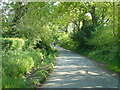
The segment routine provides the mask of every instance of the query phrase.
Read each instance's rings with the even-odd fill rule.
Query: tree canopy
[[[60,1],[52,2],[14,2],[10,1],[8,2],[0,2],[2,6],[2,28],[1,33],[2,31],[3,47],[4,45],[3,50],[4,67],[6,67],[7,64],[9,69],[13,63],[15,66],[17,62],[21,63],[18,66],[22,69],[21,65],[22,61],[24,61],[28,67],[25,71],[21,70],[22,74],[33,67],[35,62],[36,67],[38,62],[37,60],[38,58],[45,59],[49,59],[45,61],[41,64],[47,63],[49,66],[49,61],[51,66],[52,66],[52,54],[54,54],[53,42],[57,41],[59,46],[72,50],[85,55],[93,59],[112,65],[107,68],[109,68],[117,72],[120,72],[120,69],[117,68],[118,63],[117,58],[118,60],[118,46],[119,40],[118,42],[119,37],[118,32],[120,22],[118,22],[120,17],[120,12],[119,10],[120,6],[119,2],[58,2]],[[12,56],[16,58],[15,62],[8,62],[5,60],[11,59]],[[9,73],[9,72],[4,71],[8,69],[5,68],[4,69],[3,72]],[[22,55],[24,54],[23,58],[20,57],[20,53]],[[42,77],[42,75],[46,77],[45,74],[40,74]],[[24,59],[28,59],[25,62]],[[14,71],[15,75],[17,74]],[[18,51],[21,50],[22,48],[22,51]],[[18,54],[14,53],[17,52]],[[36,57],[32,56],[35,55]],[[23,59],[20,61],[18,60]],[[29,49],[26,48],[29,47]],[[30,62],[32,63],[27,63]]]

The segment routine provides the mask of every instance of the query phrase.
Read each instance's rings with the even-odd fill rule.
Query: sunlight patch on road
[[[118,86],[118,80],[116,80],[113,76],[112,78],[112,74],[110,74],[102,69],[103,68],[98,67],[97,65],[87,58],[78,54],[75,53],[59,47],[56,48],[59,49],[58,61],[57,62],[55,68],[54,66],[54,70],[51,76],[51,77],[45,87],[54,88],[117,88]]]
[[[47,83],[49,84],[45,84],[48,85],[55,85],[57,83]]]
[[[99,88],[97,87],[102,88],[102,86],[96,86],[97,88]]]
[[[80,74],[84,74],[84,75],[89,73],[86,73],[86,71],[82,70],[77,70],[79,71],[74,71],[70,72],[66,71],[67,72],[56,72],[56,74],[61,75],[77,75],[78,73],[78,76],[80,72]]]
[[[93,75],[101,75],[98,73],[92,72],[88,72],[88,74]]]
[[[55,68],[57,68],[61,69],[66,67],[67,68],[73,69],[74,68],[88,68],[90,66],[84,66],[74,65],[70,65],[68,66],[55,66]]]
[[[82,87],[85,88],[95,88],[93,87]]]
[[[82,70],[80,70],[78,71],[82,74],[86,74],[86,71]]]
[[[49,81],[61,81],[63,79],[57,79],[59,78],[51,80]]]
[[[74,58],[72,59],[79,58],[83,58],[81,57],[70,57],[62,56],[58,58]]]

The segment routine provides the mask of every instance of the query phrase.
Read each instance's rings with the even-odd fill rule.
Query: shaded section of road
[[[52,72],[50,77],[48,81],[44,83],[42,87],[40,88],[118,88],[118,79],[114,77],[114,74],[108,72],[96,64],[95,65],[94,61],[90,60],[87,58],[81,55],[76,53],[69,50],[64,49],[60,47],[56,46],[56,48],[59,52],[58,58],[55,66],[53,72]]]

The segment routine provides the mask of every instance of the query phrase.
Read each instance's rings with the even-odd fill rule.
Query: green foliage
[[[102,60],[106,60],[108,62],[116,62],[117,60],[116,61],[117,57],[117,54],[116,56],[117,52],[117,48],[118,50],[117,43],[117,36],[113,36],[112,32],[111,27],[105,26],[107,27],[102,28],[102,30],[100,30],[93,32],[92,38],[91,39],[87,39],[87,42],[88,44],[93,46],[95,50],[96,54],[95,52],[96,55],[92,55],[95,57],[97,55],[103,56],[98,59]]]
[[[105,26],[107,27],[103,27],[103,28],[96,31],[92,33],[92,38],[87,40],[88,44],[91,45],[92,45],[98,48],[99,46],[99,48],[103,46],[103,45],[106,46],[110,47],[116,45],[117,45],[117,36],[113,36],[112,29],[111,28],[113,27],[109,26]]]
[[[30,72],[31,72],[32,69],[37,70],[39,70],[42,66],[46,66],[48,69],[48,71],[52,69],[56,51],[54,49],[51,44],[52,44],[53,41],[56,40],[57,34],[57,29],[58,29],[57,25],[53,25],[53,24],[54,23],[49,21],[52,20],[53,17],[49,15],[51,15],[53,11],[48,7],[50,7],[54,9],[53,7],[49,6],[50,4],[42,2],[43,3],[30,3],[14,2],[9,2],[9,4],[7,3],[3,3],[5,4],[3,12],[4,13],[2,18],[3,22],[3,27],[2,34],[3,32],[3,37],[7,37],[5,38],[1,38],[0,40],[2,43],[2,47],[3,51],[2,54],[3,70],[2,68],[3,76],[3,80],[4,82],[3,87],[8,88],[26,87],[22,84],[26,84],[25,83],[22,78],[26,74]],[[44,75],[47,76],[47,74],[43,72],[41,72],[42,78],[44,78]],[[6,8],[11,10],[9,12],[9,14],[6,13]],[[45,72],[47,71],[45,70],[44,70]],[[11,82],[8,81],[10,80]],[[15,84],[16,81],[16,86]]]
[[[28,85],[28,83],[25,79],[18,77],[15,78],[7,76],[3,76],[5,77],[2,77],[2,81],[3,81],[2,85],[3,87],[1,88],[26,88]]]
[[[98,2],[59,2],[58,4],[54,4],[57,2],[30,2],[26,3],[20,2],[11,2],[7,3],[4,3],[2,16],[3,30],[2,28],[3,37],[7,38],[0,38],[0,40],[2,43],[2,47],[3,51],[2,54],[3,70],[2,68],[3,76],[3,88],[14,88],[23,87],[21,88],[27,87],[28,83],[25,77],[23,80],[24,75],[29,72],[33,69],[37,71],[36,74],[40,79],[32,79],[34,84],[41,82],[46,78],[48,74],[52,69],[55,62],[56,50],[52,46],[53,41],[59,40],[59,45],[65,48],[74,50],[77,49],[76,51],[83,53],[87,56],[97,60],[111,64],[113,64],[113,67],[117,65],[117,38],[117,23],[118,25],[117,18],[118,14],[117,13],[117,3],[108,2],[104,3]],[[113,70],[120,71],[115,68]],[[72,31],[68,30],[69,27]],[[115,26],[114,28],[111,26]],[[9,14],[8,11],[6,11],[9,10]],[[114,18],[113,16],[114,13]]]
[[[48,55],[46,55],[46,51],[42,50],[43,54],[44,56],[45,54],[44,60],[43,58],[42,62],[38,62],[38,65],[35,66],[36,70],[35,68],[36,71],[34,75],[36,75],[34,77],[30,77],[30,82],[35,84],[40,83],[41,84],[46,80],[48,75],[49,75],[50,72],[53,68],[55,62],[55,58],[57,53],[57,51],[54,51],[52,52]]]
[[[63,33],[61,37],[59,39],[59,45],[65,48],[70,49],[75,49],[77,45],[76,44],[70,37],[68,34]]]
[[[109,64],[108,68],[117,72],[119,72],[120,70],[117,68],[118,64],[118,58],[117,53],[118,55],[118,35],[117,37],[118,32],[118,28],[117,24],[118,24],[117,20],[118,16],[117,10],[118,12],[117,4],[119,3],[106,3],[90,2],[86,2],[88,3],[84,3],[83,8],[82,6],[82,5],[74,3],[75,4],[71,4],[71,6],[76,6],[75,8],[71,10],[69,9],[71,12],[75,12],[74,10],[78,11],[80,10],[80,13],[75,13],[79,15],[75,17],[77,18],[71,20],[74,26],[71,28],[73,28],[73,32],[71,36],[69,33],[68,33],[63,36],[60,37],[61,44],[59,44],[65,48],[73,50],[74,49],[78,52],[87,56],[93,59],[107,64],[108,66]],[[80,24],[77,22],[82,22],[82,25],[80,29]],[[78,9],[77,5],[81,7],[82,7],[81,9]],[[88,17],[88,14],[90,14],[92,18]],[[71,42],[76,44],[72,44],[73,46],[71,47]],[[80,17],[80,18],[77,17],[80,15]],[[72,37],[72,41],[70,40]],[[86,11],[85,9],[86,7]],[[83,19],[82,17],[83,15]],[[67,35],[67,39],[66,37]]]
[[[9,50],[22,50],[25,45],[25,40],[24,39],[14,38],[0,38],[0,39],[2,42],[2,49],[6,51]]]
[[[42,78],[40,79],[46,78],[46,76],[47,76],[45,72],[47,71],[45,70],[40,70],[42,71],[38,71],[37,74],[38,75]]]
[[[10,51],[6,52],[3,52],[2,54],[2,58],[3,70],[7,76],[14,77],[24,76],[22,75],[30,71],[33,66],[34,66],[34,62],[32,57],[31,56],[27,56],[29,55],[28,52],[18,51],[20,52],[16,51]]]
[[[24,47],[24,49],[13,49],[15,50],[11,49],[7,50],[7,48],[3,49],[2,54],[2,73],[3,71],[2,75],[4,83],[3,84],[3,88],[15,88],[20,87],[20,88],[24,87],[22,88],[28,87],[28,83],[25,78],[24,80],[22,77],[24,77],[24,75],[28,73],[33,69],[31,68],[35,68],[37,70],[41,69],[42,66],[46,66],[46,67],[48,71],[46,71],[46,68],[44,73],[43,71],[39,76],[42,78],[40,79],[46,78],[48,73],[45,73],[48,72],[52,69],[55,57],[56,51],[51,47],[50,51],[48,52],[44,49],[35,49]],[[9,41],[9,39],[12,41],[11,38],[9,38],[6,39]],[[24,46],[28,45],[29,42],[25,45]],[[6,43],[7,47],[9,43]],[[19,39],[15,38],[17,39],[15,40],[19,40]],[[7,52],[5,51],[6,49],[7,51]],[[12,39],[14,40],[13,37]],[[23,39],[20,39],[20,41],[21,40]],[[14,82],[17,81],[16,83]],[[12,48],[12,45],[11,46]],[[49,53],[49,56],[48,54]]]

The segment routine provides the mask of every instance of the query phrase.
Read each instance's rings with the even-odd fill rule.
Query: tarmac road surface
[[[54,47],[57,49],[59,53],[58,56],[55,67],[50,76],[48,80],[43,84],[41,88],[118,88],[118,79],[115,75],[115,73],[112,73],[104,69],[100,66],[96,62],[89,59],[85,57],[70,50],[65,49],[58,46]]]

